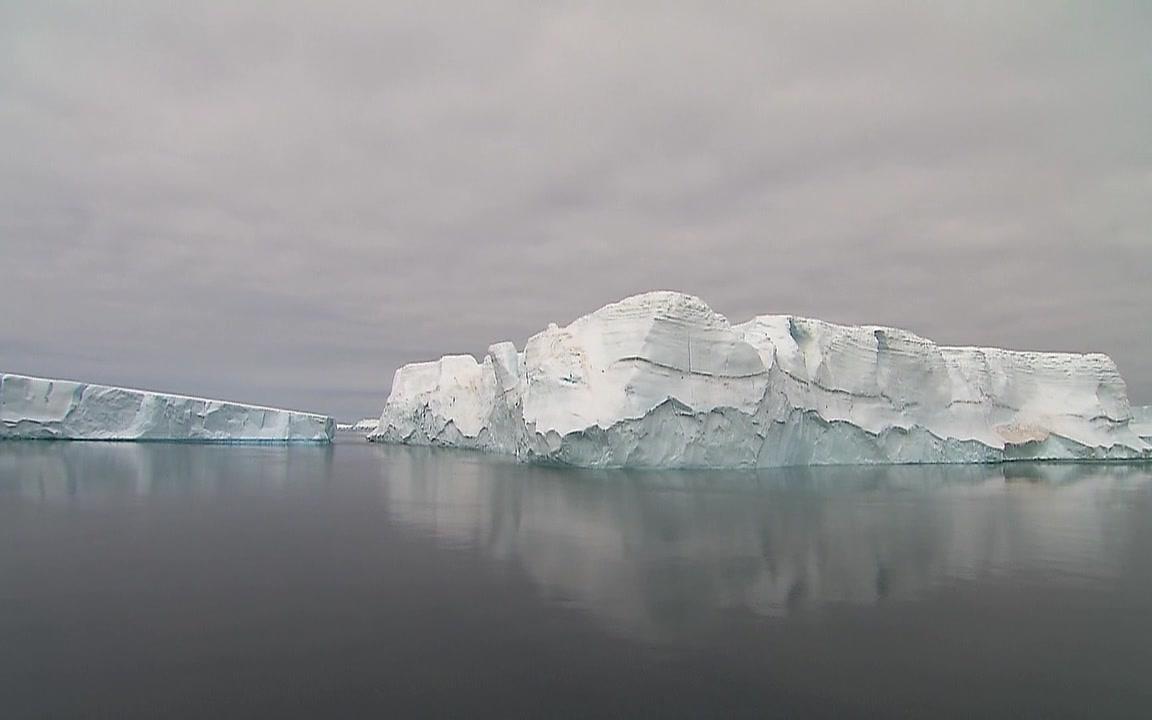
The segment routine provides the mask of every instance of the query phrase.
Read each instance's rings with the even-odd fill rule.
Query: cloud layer
[[[1152,402],[1152,15],[1145,4],[904,3],[510,3],[242,2],[0,2],[0,253],[3,263],[0,368],[306,408],[350,418],[378,413],[398,364],[515,340],[634,292],[666,287],[696,293],[736,321],[764,311],[903,326],[942,342],[1109,353],[1117,360],[1135,402]]]

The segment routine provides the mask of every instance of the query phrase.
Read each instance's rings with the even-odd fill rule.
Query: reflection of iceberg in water
[[[395,447],[381,449],[389,507],[398,519],[451,543],[473,546],[522,566],[547,592],[590,611],[623,630],[651,636],[688,631],[720,609],[778,616],[799,608],[832,603],[866,604],[910,598],[950,583],[1035,573],[1046,582],[1100,581],[1118,576],[1134,507],[1124,496],[1152,489],[1152,469],[1120,466],[1054,465],[810,468],[754,473],[669,473],[577,472],[514,465],[475,455]]]
[[[307,482],[330,475],[333,450],[330,445],[201,445],[184,443],[66,442],[6,442],[0,457],[0,493],[18,493],[25,497],[52,500],[73,496],[177,494],[210,495],[261,488],[275,488]]]

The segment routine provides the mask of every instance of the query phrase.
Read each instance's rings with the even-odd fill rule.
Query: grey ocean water
[[[376,445],[345,437],[332,447],[0,442],[0,717],[725,716],[1148,717],[1152,710],[1152,465],[1024,465],[789,469],[761,472],[594,472],[528,467],[469,453]]]

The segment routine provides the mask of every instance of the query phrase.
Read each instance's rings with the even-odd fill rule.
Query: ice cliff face
[[[213,400],[10,374],[0,374],[0,439],[144,440],[241,441],[330,441],[334,430],[334,421],[327,416]]]
[[[1123,380],[1108,356],[943,347],[909,332],[885,327],[847,327],[799,317],[764,315],[734,326],[696,297],[672,292],[651,292],[613,303],[562,328],[553,325],[528,340],[523,353],[507,342],[491,346],[482,363],[466,355],[400,367],[373,440],[471,448],[512,455],[522,460],[596,467],[746,467],[819,464],[989,462],[1018,459],[1120,459],[1152,456],[1151,446],[1129,428],[1131,415]]]

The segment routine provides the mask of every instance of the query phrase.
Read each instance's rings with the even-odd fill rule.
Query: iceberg
[[[365,418],[358,421],[351,426],[354,431],[365,432],[373,432],[377,430],[378,426],[378,418]]]
[[[554,324],[529,339],[521,352],[510,341],[492,345],[481,362],[466,354],[399,367],[376,430],[368,436],[373,441],[466,448],[512,456],[521,461],[589,467],[740,468],[804,465],[917,463],[984,463],[1017,460],[1095,460],[1152,458],[1152,446],[1129,427],[1132,419],[1125,383],[1107,355],[1012,351],[993,348],[940,346],[908,331],[880,326],[847,326],[788,315],[762,315],[734,325],[697,297],[667,290],[634,296],[606,306],[561,328]]]
[[[222,442],[331,442],[335,426],[332,418],[322,415],[215,400],[69,381],[0,373],[0,439],[123,440],[211,441]]]
[[[378,418],[364,418],[352,423],[336,423],[336,430],[339,432],[354,432],[369,433],[375,431],[378,425]]]

